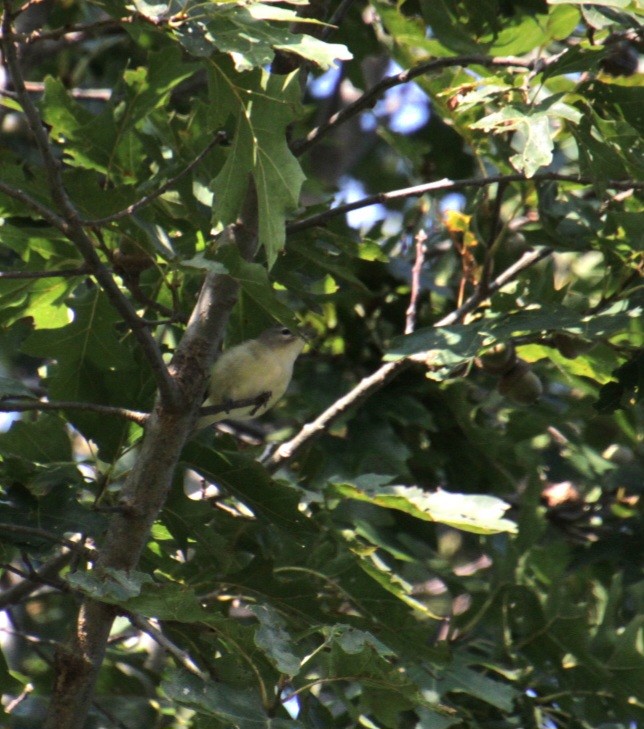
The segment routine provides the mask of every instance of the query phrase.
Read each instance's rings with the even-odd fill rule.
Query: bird
[[[223,352],[213,365],[203,407],[221,408],[219,412],[202,416],[197,422],[198,429],[225,419],[246,420],[258,417],[272,408],[285,392],[292,378],[293,367],[305,344],[303,337],[284,326],[273,326],[262,332],[257,338],[247,340]],[[236,408],[235,404],[244,401],[244,406]]]

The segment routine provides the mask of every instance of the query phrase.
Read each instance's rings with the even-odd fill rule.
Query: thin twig
[[[303,139],[295,141],[292,146],[293,153],[298,157],[334,129],[365,109],[373,107],[377,99],[386,91],[392,87],[406,83],[421,75],[453,66],[465,66],[476,65],[488,67],[516,67],[530,70],[543,61],[528,60],[511,57],[489,57],[477,55],[465,55],[461,56],[440,58],[424,62],[414,67],[383,79],[367,91],[354,102],[336,113],[330,119],[314,129]]]
[[[125,297],[109,271],[101,261],[91,240],[83,229],[78,211],[69,196],[64,184],[59,162],[53,152],[47,132],[39,113],[26,89],[23,74],[18,60],[11,21],[12,13],[10,1],[4,0],[1,24],[3,59],[10,72],[14,87],[42,159],[51,197],[63,218],[65,235],[76,246],[106,294],[111,303],[131,329],[152,369],[163,403],[173,409],[179,407],[179,390],[169,373],[157,344],[149,331],[142,323],[130,301]]]
[[[459,321],[467,314],[474,310],[494,293],[511,281],[519,274],[552,254],[552,249],[548,248],[529,251],[525,253],[513,264],[506,269],[489,284],[486,291],[477,291],[471,296],[458,308],[434,324],[435,327],[442,327],[451,325]]]
[[[71,588],[65,581],[53,575],[51,577],[43,576],[38,577],[38,587],[49,587],[57,592],[70,592]],[[1,566],[8,572],[11,572],[24,580],[22,585],[30,580],[36,579],[36,572],[30,564],[28,570],[23,570],[13,564],[6,563]],[[4,598],[4,591],[1,596]]]
[[[181,323],[186,324],[189,318],[187,314],[172,309],[146,295],[140,286],[136,276],[130,276],[120,273],[124,284],[131,293],[134,299],[140,303],[150,308],[162,316],[167,317],[167,321],[154,321],[147,319],[142,319],[143,323],[148,327],[168,323]]]
[[[113,89],[107,88],[89,88],[85,89],[81,88],[68,88],[66,93],[76,99],[102,101],[109,101],[113,93]],[[25,89],[30,93],[44,93],[45,89],[45,84],[41,82],[31,82],[25,81]]]
[[[19,189],[15,188],[0,181],[0,192],[30,208],[53,227],[60,231],[65,235],[68,235],[68,226],[65,220],[48,207],[26,193]]]
[[[106,415],[113,415],[138,424],[144,427],[149,417],[148,413],[133,410],[125,408],[86,402],[62,401],[50,401],[34,400],[16,401],[9,398],[2,398],[0,402],[0,412],[56,411],[63,410],[75,410],[91,412]]]
[[[420,279],[423,265],[425,259],[427,234],[421,228],[415,236],[415,261],[412,269],[410,295],[410,301],[406,313],[405,334],[410,334],[415,330],[417,307],[417,302],[420,291]]]
[[[592,185],[596,182],[594,178],[550,172],[536,174],[529,178],[522,174],[495,175],[486,177],[451,180],[447,178],[432,182],[391,191],[374,194],[353,202],[344,204],[285,226],[288,234],[319,225],[324,224],[331,218],[365,207],[418,196],[429,193],[445,193],[471,187],[479,188],[498,183],[535,183],[547,181],[559,181],[582,185]],[[606,188],[621,189],[644,189],[644,180],[610,180],[606,182]]]
[[[424,359],[423,353],[417,353],[383,365],[372,374],[364,378],[348,393],[337,401],[313,421],[304,425],[298,434],[280,446],[265,462],[267,469],[273,472],[290,460],[309,442],[323,433],[345,413],[363,402],[375,392],[411,365],[415,360]],[[456,323],[477,307],[493,293],[497,291],[523,271],[552,254],[550,249],[526,252],[522,257],[498,276],[489,286],[485,296],[479,289],[458,308],[434,324],[435,327],[443,327]]]
[[[37,42],[57,40],[61,38],[66,39],[68,35],[72,40],[77,40],[78,36],[90,35],[112,29],[119,30],[123,24],[131,23],[134,18],[125,17],[117,19],[110,18],[94,22],[63,27],[51,30],[36,30],[29,33],[19,34],[15,34],[14,38],[18,43],[32,44]],[[80,41],[85,38],[79,38]]]
[[[327,22],[329,24],[324,28],[320,34],[320,39],[325,40],[335,31],[345,17],[351,6],[356,0],[342,0]]]
[[[30,694],[35,688],[33,684],[29,682],[24,685],[22,692],[14,699],[10,701],[6,704],[5,709],[7,715],[11,714],[24,700],[28,698]]]
[[[24,526],[10,523],[0,523],[0,532],[8,533],[27,538],[31,537],[42,540],[66,546],[71,550],[90,558],[95,554],[94,550],[89,548],[74,541],[60,536],[52,532],[40,528]]]
[[[12,565],[7,567],[23,578],[20,582],[0,592],[0,609],[4,609],[10,605],[17,604],[44,586],[54,587],[57,591],[67,584],[65,583],[60,584],[53,581],[53,577],[62,569],[67,566],[74,556],[70,550],[57,555],[43,564],[37,571],[25,573],[21,570],[14,569]]]
[[[172,655],[179,665],[191,673],[204,680],[208,680],[211,678],[208,673],[201,670],[188,653],[177,646],[158,628],[148,620],[132,612],[127,612],[127,617],[132,625],[148,635],[155,641],[165,650]]]
[[[60,277],[66,278],[71,277],[85,275],[90,273],[89,267],[85,264],[76,268],[64,269],[53,269],[49,271],[44,270],[40,271],[0,271],[0,280],[17,279],[36,279]]]
[[[248,407],[255,406],[259,408],[269,400],[271,392],[263,392],[255,396],[234,401],[230,401],[222,404],[203,407],[199,410],[200,417],[206,417],[221,413],[228,413],[235,410]]]
[[[226,132],[222,131],[218,131],[213,138],[206,146],[188,165],[153,192],[141,198],[127,207],[117,212],[99,219],[89,220],[83,220],[82,224],[88,227],[98,227],[134,214],[139,209],[149,204],[159,197],[172,187],[183,177],[195,168],[215,146],[226,143],[228,139]]]
[[[26,0],[15,12],[15,17],[27,11],[35,6],[44,4],[47,0]]]

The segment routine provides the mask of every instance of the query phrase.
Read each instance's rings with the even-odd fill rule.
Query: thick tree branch
[[[297,156],[301,155],[330,132],[363,110],[373,107],[375,103],[382,95],[387,90],[398,85],[404,84],[419,76],[453,66],[468,66],[475,65],[487,67],[514,67],[532,70],[537,64],[542,62],[510,57],[489,57],[477,55],[465,55],[461,56],[434,59],[422,63],[414,67],[383,79],[367,91],[354,102],[333,115],[329,120],[314,129],[303,139],[295,141],[292,146],[293,153]]]
[[[238,284],[230,276],[212,273],[207,276],[183,337],[174,355],[171,370],[188,406],[185,410],[167,409],[160,401],[150,414],[137,458],[127,477],[120,494],[120,509],[112,515],[95,569],[100,575],[106,568],[127,571],[136,568],[149,536],[149,530],[165,502],[184,443],[193,431],[205,390],[206,380],[224,334],[230,312],[237,298]],[[82,725],[92,702],[95,686],[116,611],[114,607],[87,597],[83,601],[69,646],[56,654],[56,682],[44,729],[74,729]],[[244,257],[253,258],[257,244],[257,203],[252,185],[238,223],[228,229],[227,242],[238,247]]]
[[[26,89],[16,50],[11,22],[11,3],[4,1],[1,29],[1,39],[4,61],[11,74],[13,84],[42,158],[50,194],[64,221],[64,233],[76,246],[113,305],[131,329],[150,365],[164,403],[172,407],[179,407],[179,392],[168,371],[155,340],[141,321],[131,303],[123,294],[109,271],[100,260],[93,243],[83,229],[78,212],[68,195],[64,185],[59,163],[52,151],[48,136],[39,113]]]
[[[332,424],[348,411],[355,408],[408,367],[415,361],[424,361],[425,356],[422,352],[383,365],[372,374],[364,378],[348,393],[338,400],[312,422],[304,425],[296,436],[283,444],[268,458],[264,462],[269,471],[274,472],[296,456],[304,446],[327,431]],[[491,282],[485,293],[479,289],[458,308],[434,324],[435,327],[444,327],[458,322],[467,314],[475,309],[492,294],[514,279],[517,275],[547,257],[553,252],[549,249],[528,252]]]
[[[535,183],[549,181],[556,181],[567,182],[586,186],[596,184],[596,179],[589,177],[570,175],[553,172],[545,172],[536,174],[529,178],[521,174],[495,175],[486,177],[451,180],[447,178],[432,182],[387,192],[376,193],[356,201],[335,207],[310,217],[287,225],[287,232],[292,233],[315,226],[325,224],[328,220],[355,210],[377,204],[382,204],[396,200],[409,198],[431,193],[444,193],[456,191],[468,188],[479,188],[499,183],[506,184],[514,182],[525,183]],[[605,187],[620,190],[633,189],[644,189],[644,181],[631,179],[629,180],[606,180]]]

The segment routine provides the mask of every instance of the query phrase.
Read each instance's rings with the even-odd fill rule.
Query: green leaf
[[[541,167],[549,165],[552,160],[554,146],[551,136],[549,116],[545,114],[535,114],[520,123],[512,140],[512,147],[518,152],[509,159],[516,170],[522,172],[530,179]]]
[[[255,643],[264,653],[281,673],[291,677],[295,676],[299,673],[301,660],[295,652],[291,635],[285,630],[286,624],[276,611],[267,605],[259,605],[251,607],[251,611],[259,621],[260,624],[255,633]]]
[[[127,572],[108,568],[104,568],[102,576],[96,571],[78,571],[70,573],[67,577],[67,581],[73,588],[82,592],[92,598],[104,602],[117,604],[139,595],[143,586],[153,582],[152,577],[145,573],[131,570]]]
[[[410,335],[394,338],[384,360],[394,360],[404,356],[426,352],[428,367],[452,367],[472,359],[481,349],[495,341],[502,342],[521,334],[567,331],[586,339],[607,338],[623,330],[640,317],[643,309],[638,303],[625,300],[618,302],[596,314],[585,316],[571,309],[554,305],[544,307],[537,305],[521,310],[481,319],[468,325],[457,325],[435,328],[422,328]]]
[[[377,488],[359,488],[354,484],[335,481],[332,485],[333,491],[343,496],[370,503],[381,507],[402,511],[422,520],[442,523],[460,529],[480,534],[491,534],[501,532],[516,532],[516,523],[502,517],[510,506],[496,497],[485,495],[451,493],[441,489],[431,494],[417,487],[403,486],[381,486]]]
[[[23,351],[31,355],[54,358],[58,361],[57,380],[73,380],[84,363],[88,362],[100,370],[109,370],[119,368],[128,368],[132,366],[131,353],[123,345],[115,330],[115,325],[119,318],[108,302],[107,298],[97,287],[78,296],[70,305],[75,313],[74,321],[62,328],[37,330],[24,342]]]
[[[116,128],[110,114],[104,113],[96,117],[73,99],[59,80],[48,76],[45,80],[45,92],[41,103],[43,118],[50,126],[52,138],[69,140],[65,148],[68,164],[75,165],[105,173],[108,168],[116,140]]]
[[[260,264],[249,262],[242,258],[237,248],[231,245],[226,245],[218,248],[213,253],[199,254],[182,262],[183,266],[192,267],[210,271],[214,273],[228,274],[239,282],[241,288],[255,303],[273,319],[291,328],[297,329],[298,323],[290,309],[278,299],[270,281],[266,268]]]
[[[489,115],[471,125],[471,129],[478,129],[500,133],[504,133],[511,130],[515,131],[512,141],[512,146],[518,153],[509,159],[513,166],[528,177],[532,177],[540,167],[550,164],[554,147],[551,134],[549,114],[542,112],[527,114],[509,106],[500,111]]]
[[[129,592],[115,599],[121,606],[150,618],[187,623],[205,621],[212,617],[211,613],[202,606],[193,588],[179,583],[162,583],[147,581],[142,582],[140,591]]]
[[[295,535],[302,529],[306,530],[314,528],[299,510],[300,492],[296,489],[273,480],[268,473],[260,464],[245,456],[234,452],[220,452],[214,448],[193,440],[187,444],[182,454],[182,461],[208,480],[241,500],[254,514]]]
[[[241,72],[269,66],[273,60],[276,50],[291,53],[327,69],[337,60],[350,60],[353,56],[344,45],[327,43],[308,35],[290,33],[289,28],[282,28],[266,21],[321,24],[316,20],[298,16],[294,11],[259,3],[244,6],[232,4],[201,6],[188,12],[188,23],[183,23],[178,32],[179,38],[188,51],[196,55],[210,55],[216,50],[230,55],[235,64],[236,70]]]
[[[394,657],[395,653],[370,633],[349,626],[341,625],[334,625],[328,632],[327,641],[333,640],[336,641],[343,651],[348,654],[358,654],[364,651],[367,647],[375,649],[378,654],[384,658]]]
[[[270,268],[284,245],[286,216],[298,206],[300,189],[305,178],[300,166],[288,147],[285,130],[297,113],[300,96],[298,74],[279,76],[257,71],[249,74],[231,74],[224,64],[212,64],[210,75],[213,95],[224,108],[230,109],[235,119],[236,132],[232,144],[227,150],[227,160],[212,185],[215,196],[213,219],[216,226],[223,226],[235,222],[241,211],[251,175],[255,186],[259,213],[259,242],[266,250]]]
[[[7,399],[24,398],[36,399],[36,395],[27,387],[17,380],[8,377],[0,376],[0,401]]]
[[[99,288],[93,288],[83,292],[68,304],[74,312],[73,322],[61,328],[36,330],[22,343],[23,352],[55,362],[48,366],[48,393],[50,398],[83,403],[95,403],[139,409],[149,408],[153,390],[153,382],[150,371],[144,359],[135,360],[132,350],[132,340],[119,337],[116,326],[121,320]],[[102,455],[106,460],[133,435],[138,433],[131,423],[117,417],[71,409],[66,413],[69,419],[85,436],[94,440],[105,451]]]
[[[512,686],[502,683],[474,670],[469,666],[476,661],[468,661],[466,657],[460,657],[455,660],[455,665],[447,669],[444,676],[439,681],[442,691],[448,691],[463,692],[480,699],[504,712],[509,712],[517,696],[517,691]]]
[[[608,7],[625,8],[632,4],[632,0],[593,0],[592,6],[593,5]],[[586,4],[583,0],[548,0],[549,5],[571,5],[580,4],[578,5]]]
[[[456,325],[432,329],[418,329],[414,334],[394,338],[384,359],[389,361],[420,352],[427,352],[427,361],[436,367],[449,367],[460,363],[475,356],[485,341],[485,334],[480,323],[467,326]]]
[[[50,414],[43,414],[35,422],[19,421],[12,423],[10,430],[5,433],[0,433],[0,453],[21,458],[35,464],[50,464],[63,461],[72,461],[72,450],[70,438],[63,421],[59,416]]]
[[[169,671],[169,676],[161,685],[162,690],[169,700],[190,708],[200,713],[219,718],[225,725],[239,727],[239,729],[258,729],[262,727],[271,728],[271,723],[262,706],[258,693],[252,690],[240,690],[211,681],[207,682],[185,671]],[[293,722],[294,727],[298,724]]]
[[[123,134],[148,117],[155,109],[165,109],[172,91],[201,68],[197,64],[185,62],[179,46],[173,45],[149,54],[146,64],[133,69],[126,70],[123,74],[127,101],[127,112],[119,122],[119,136]]]

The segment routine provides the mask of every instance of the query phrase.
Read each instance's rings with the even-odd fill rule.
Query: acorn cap
[[[477,358],[476,363],[480,368],[489,373],[495,375],[502,375],[509,371],[516,365],[517,361],[514,344],[510,341],[506,343],[500,342],[491,347],[486,350]]]

